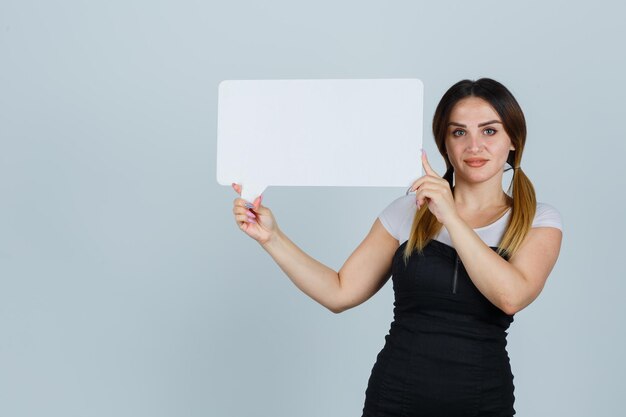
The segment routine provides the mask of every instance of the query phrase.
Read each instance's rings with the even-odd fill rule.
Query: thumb
[[[261,195],[255,199],[253,203],[255,211],[256,210],[258,210],[261,206],[263,196]]]

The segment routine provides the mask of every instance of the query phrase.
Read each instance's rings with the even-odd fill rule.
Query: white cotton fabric
[[[416,211],[415,194],[411,194],[397,198],[393,201],[380,213],[378,217],[383,225],[392,236],[398,240],[400,244],[408,240],[413,219]],[[508,209],[504,215],[494,222],[484,227],[473,229],[478,235],[488,245],[497,248],[506,230],[506,226],[512,210]],[[563,231],[562,221],[560,213],[557,209],[546,203],[537,202],[537,206],[535,216],[532,225],[533,228],[540,227],[553,227]],[[454,247],[447,230],[444,225],[435,239],[450,246]]]

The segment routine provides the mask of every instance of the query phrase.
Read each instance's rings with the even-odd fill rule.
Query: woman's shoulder
[[[531,227],[554,227],[563,230],[563,224],[562,217],[558,209],[552,205],[547,203],[541,202],[537,202],[535,216]]]
[[[406,225],[411,223],[416,210],[415,199],[415,194],[409,194],[395,199],[384,208],[380,213],[378,217],[383,225],[391,235],[400,241],[406,240],[406,236],[407,229]]]
[[[409,195],[404,195],[397,198],[392,201],[387,206],[384,210],[398,210],[415,209],[415,194],[407,194]]]

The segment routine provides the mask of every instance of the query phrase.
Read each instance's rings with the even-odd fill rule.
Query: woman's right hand
[[[259,196],[254,202],[252,208],[246,207],[247,201],[241,198],[236,198],[234,201],[233,213],[237,224],[241,230],[261,244],[263,244],[270,240],[278,231],[278,227],[274,217],[270,209],[261,205],[262,196]],[[232,187],[241,196],[241,186],[233,182]]]

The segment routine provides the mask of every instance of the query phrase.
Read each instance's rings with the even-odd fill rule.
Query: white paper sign
[[[316,80],[225,80],[219,84],[217,151],[217,182],[223,185],[242,184],[242,197],[251,202],[269,186],[388,186],[407,187],[421,175],[420,149],[422,145],[423,115],[423,83],[417,79],[322,79]]]

